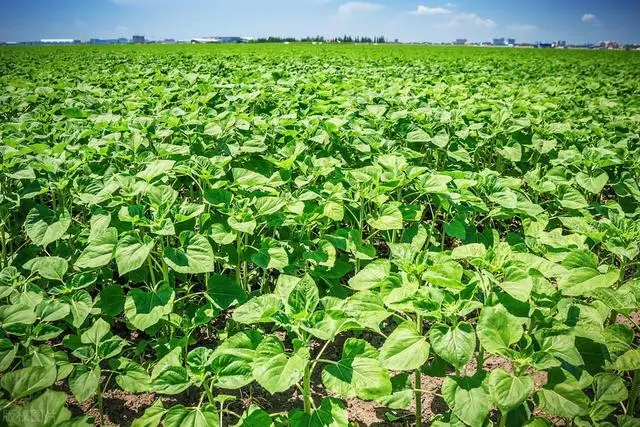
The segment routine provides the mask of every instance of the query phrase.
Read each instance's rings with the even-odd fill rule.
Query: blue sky
[[[449,2],[432,0],[367,0],[359,1],[337,0],[12,0],[0,0],[0,40],[10,41],[52,38],[129,37],[133,34],[143,34],[153,39],[170,38],[183,39],[200,36],[221,35],[254,36],[359,35],[384,35],[390,39],[398,38],[403,41],[448,41],[459,38],[481,41],[497,37],[513,37],[521,41],[550,41],[560,39],[578,43],[612,40],[624,42],[640,42],[640,0],[453,0]]]

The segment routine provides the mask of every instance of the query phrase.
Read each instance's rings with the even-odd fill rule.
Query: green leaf
[[[253,363],[253,369],[255,380],[271,394],[286,391],[302,379],[305,367],[308,362],[310,357],[308,348],[302,346],[289,357],[285,352],[282,343],[275,337],[266,337],[258,346],[256,350],[256,357]]]
[[[414,324],[410,322],[404,322],[397,327],[387,338],[380,351],[380,359],[384,367],[398,371],[408,371],[417,369],[425,363],[429,354],[429,345],[424,337],[417,330]]]
[[[486,253],[486,249],[484,245],[480,243],[473,243],[455,247],[452,251],[451,256],[454,260],[466,259],[471,258],[483,258]]]
[[[444,382],[441,389],[443,398],[452,411],[454,415],[465,423],[470,426],[481,426],[487,417],[491,406],[491,400],[490,395],[484,383],[484,378],[485,372],[481,372],[472,377],[447,377]]]
[[[68,421],[71,417],[71,412],[65,407],[67,396],[62,392],[47,390],[43,394],[21,406],[15,406],[3,417],[7,422],[9,427],[48,427],[61,426],[63,422]]]
[[[102,340],[110,331],[110,325],[103,320],[99,318],[94,323],[89,329],[82,333],[81,338],[81,342],[84,344],[91,344],[98,345]]]
[[[612,269],[603,275],[596,269],[585,267],[581,267],[570,270],[569,274],[562,278],[558,283],[558,287],[564,295],[571,296],[585,296],[592,295],[594,291],[600,288],[608,288],[613,286],[618,280],[620,275],[618,270]]]
[[[63,281],[63,277],[68,269],[68,263],[65,259],[54,256],[52,257],[41,257],[34,259],[31,265],[31,270],[38,273],[42,277],[51,280]]]
[[[118,234],[116,228],[108,228],[105,230],[98,232],[96,236],[92,238],[88,245],[84,250],[76,261],[74,266],[79,269],[85,269],[98,268],[106,265],[113,259],[118,241]]]
[[[136,419],[132,422],[131,427],[155,427],[159,426],[162,419],[166,411],[163,406],[161,399],[158,399],[153,405],[147,408],[144,412],[142,416]]]
[[[617,404],[626,400],[628,396],[628,390],[623,380],[618,376],[608,372],[603,372],[594,376],[593,383],[595,394],[594,398],[598,401],[608,403]]]
[[[323,211],[323,215],[335,221],[342,221],[344,217],[344,208],[343,204],[333,201],[328,201],[324,206]]]
[[[518,376],[514,376],[506,372],[503,369],[499,368],[492,371],[488,378],[488,387],[493,401],[503,414],[511,411],[521,405],[529,396],[533,391],[534,382],[532,377],[526,375]]]
[[[9,340],[5,338],[0,338],[0,372],[4,371],[10,367],[14,360],[18,350],[18,346],[16,343],[15,345]]]
[[[266,323],[274,321],[273,317],[282,307],[282,303],[279,298],[271,294],[265,294],[251,299],[234,310],[232,317],[234,321],[244,324]]]
[[[25,221],[25,231],[27,235],[36,245],[45,247],[51,243],[61,238],[67,231],[71,223],[71,218],[69,214],[66,210],[62,210],[56,213],[45,206],[39,205],[29,211]]]
[[[587,175],[580,171],[575,177],[576,183],[586,190],[594,194],[599,194],[607,183],[609,178],[606,172],[604,172],[597,176],[591,176]]]
[[[207,294],[218,309],[225,310],[233,305],[245,303],[247,297],[246,292],[233,280],[226,276],[216,274],[210,276],[207,285]]]
[[[463,240],[466,238],[466,231],[464,222],[458,220],[454,220],[444,225],[444,229],[445,233],[451,237],[454,237]]]
[[[390,272],[390,262],[385,259],[378,259],[368,264],[347,282],[352,289],[359,290],[366,290],[378,287],[383,280],[387,278]]]
[[[166,412],[164,419],[164,427],[219,427],[219,416],[213,407],[209,406],[199,407],[187,408],[182,405],[175,405]]]
[[[468,322],[460,322],[455,327],[439,324],[431,326],[429,334],[429,339],[433,350],[436,354],[460,371],[472,358],[476,347],[476,336],[473,327]]]
[[[398,206],[390,203],[391,204],[384,204],[376,214],[372,217],[367,219],[367,223],[373,228],[379,230],[398,230],[403,228],[403,219],[402,214]]]
[[[582,391],[567,387],[560,384],[551,389],[549,388],[544,388],[538,391],[536,395],[541,409],[549,414],[564,418],[572,419],[579,416],[583,416],[588,414],[589,399]]]
[[[312,410],[309,415],[299,410],[292,410],[290,417],[290,423],[291,427],[344,427],[348,425],[348,414],[344,402],[331,397],[324,397],[320,406]]]
[[[614,364],[614,368],[620,371],[634,371],[640,369],[640,349],[630,349],[616,359]]]
[[[313,279],[309,275],[305,275],[300,281],[299,280],[289,294],[287,304],[289,310],[289,314],[294,317],[298,317],[302,316],[307,317],[311,315],[315,310],[319,302],[319,291]]]
[[[327,389],[344,397],[358,397],[365,400],[372,400],[384,397],[391,393],[392,387],[388,372],[380,363],[378,352],[366,341],[354,338],[349,338],[344,342],[342,357],[336,364],[327,364],[322,372],[322,381]]]
[[[503,305],[498,305],[491,307],[485,306],[482,310],[477,327],[477,334],[481,344],[489,353],[498,354],[504,354],[508,347],[517,342],[523,334],[523,330],[521,325],[517,318],[509,313]]]
[[[177,248],[164,248],[163,260],[175,271],[179,273],[190,274],[199,274],[214,271],[214,259],[212,247],[207,239],[203,236],[192,231],[183,231],[179,236],[181,247]]]
[[[133,361],[122,358],[117,361],[117,371],[119,372],[116,378],[116,383],[124,390],[133,393],[142,393],[150,390],[151,383],[151,379],[146,370],[139,364]]]
[[[170,160],[155,160],[150,162],[145,169],[136,174],[136,177],[143,179],[148,182],[151,182],[155,178],[163,175],[170,171],[173,167],[176,161]]]
[[[144,330],[156,324],[162,318],[166,316],[172,312],[175,294],[172,288],[167,285],[163,285],[154,291],[150,292],[146,292],[140,289],[132,289],[129,293],[125,301],[125,316],[137,329]]]
[[[95,369],[89,369],[82,365],[77,366],[69,379],[69,386],[74,396],[80,404],[96,394],[100,380],[100,370],[97,366]]]
[[[137,235],[129,234],[120,238],[115,249],[115,257],[119,275],[121,276],[131,271],[136,270],[144,264],[155,244],[155,241],[148,236],[145,235],[142,241]]]
[[[126,298],[121,286],[117,284],[106,286],[100,293],[99,303],[97,304],[103,314],[109,316],[114,317],[123,312]]]
[[[4,373],[0,381],[0,387],[7,391],[10,395],[12,399],[18,399],[29,395],[49,387],[56,381],[57,375],[56,369],[53,364],[48,366],[33,366]]]

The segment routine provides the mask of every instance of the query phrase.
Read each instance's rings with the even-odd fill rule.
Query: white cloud
[[[483,29],[491,29],[496,27],[496,23],[491,19],[482,17],[474,13],[459,13],[443,24],[442,27],[448,28],[459,27],[463,26],[468,27],[470,26]]]
[[[452,3],[446,3],[446,6],[450,8],[457,8],[458,6],[458,4]]]
[[[440,7],[431,7],[423,5],[419,5],[415,11],[408,12],[413,15],[431,15],[450,14],[451,12],[450,10]]]
[[[534,32],[538,30],[538,28],[536,25],[528,24],[512,24],[507,27],[509,30],[517,32],[527,33]]]
[[[602,26],[602,22],[597,18],[597,16],[591,13],[586,13],[581,17],[581,21],[585,23],[590,24],[596,26]]]
[[[369,12],[377,11],[385,7],[383,5],[375,3],[365,2],[348,2],[339,6],[337,12],[339,16],[343,17],[347,17],[355,13]]]

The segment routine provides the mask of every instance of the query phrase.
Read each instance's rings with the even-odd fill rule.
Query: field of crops
[[[143,426],[341,427],[350,425],[517,426],[639,426],[640,357],[640,56],[635,52],[606,52],[392,46],[249,45],[245,46],[162,46],[10,48],[0,49],[0,426],[134,425]]]

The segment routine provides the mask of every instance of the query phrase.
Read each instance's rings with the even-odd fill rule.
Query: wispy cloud
[[[347,17],[357,13],[370,12],[377,11],[383,9],[384,7],[382,4],[366,2],[348,2],[339,6],[337,12],[340,17]]]
[[[439,7],[431,7],[424,5],[419,5],[416,10],[409,12],[409,14],[416,15],[437,15],[448,14],[452,13],[451,10],[445,8]]]
[[[486,18],[480,16],[475,13],[459,13],[454,16],[449,20],[442,25],[441,26],[446,28],[450,28],[466,26],[468,27],[471,26],[476,28],[485,29],[491,29],[496,27],[496,23],[492,19]]]
[[[513,24],[506,27],[510,30],[515,32],[528,33],[534,32],[538,30],[538,26],[531,24]]]
[[[457,8],[458,6],[458,4],[452,3],[446,3],[446,7],[451,8]]]
[[[603,25],[601,21],[597,18],[597,16],[591,13],[587,13],[582,15],[581,20],[583,22],[594,26],[599,27]]]

